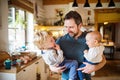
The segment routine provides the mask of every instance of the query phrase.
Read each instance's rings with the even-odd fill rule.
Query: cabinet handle
[[[34,63],[36,64],[40,63],[38,62]]]
[[[27,70],[22,70],[25,72]]]

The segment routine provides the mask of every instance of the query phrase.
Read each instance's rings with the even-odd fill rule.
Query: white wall
[[[0,17],[2,24],[1,22],[0,31],[0,49],[8,51],[8,0],[0,0]]]
[[[55,9],[61,8],[64,9],[64,16],[68,11],[73,10],[75,10],[80,13],[83,19],[83,23],[84,25],[88,17],[89,16],[91,20],[91,23],[94,23],[94,9],[96,9],[95,5],[96,7],[96,3],[92,3],[90,4],[90,8],[89,9],[85,9],[83,6],[83,4],[79,4],[79,7],[77,9],[73,9],[72,6],[72,2],[68,3],[70,4],[56,5],[45,5],[44,8],[45,12],[45,16],[47,19],[47,21],[50,21],[50,19],[52,23],[54,18],[55,20],[56,16]],[[103,7],[104,8],[108,8],[108,3],[102,3]],[[116,7],[116,8],[120,8],[120,1],[119,3],[115,3]],[[88,10],[92,11],[91,12],[91,15],[88,15]]]

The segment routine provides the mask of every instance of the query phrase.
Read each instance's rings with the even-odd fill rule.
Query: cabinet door
[[[36,66],[37,72],[36,72],[38,75],[37,79],[38,78],[37,80],[48,80],[47,79],[48,75],[47,71],[47,67],[42,58],[41,58],[36,62]],[[39,78],[40,76],[40,79]]]
[[[16,74],[14,73],[8,73],[0,72],[0,80],[16,80]]]
[[[17,80],[36,80],[36,66],[37,65],[33,64],[29,66],[24,69],[17,74]]]

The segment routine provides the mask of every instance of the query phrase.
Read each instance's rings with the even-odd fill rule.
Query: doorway
[[[104,9],[96,9],[94,10],[95,14],[95,29],[99,31],[101,31],[101,32],[103,36],[103,40],[107,39],[114,42],[114,43],[118,45],[118,43],[120,47],[120,36],[119,38],[120,30],[120,8],[106,8]]]
[[[106,23],[108,24],[102,23],[98,23],[98,32],[99,30],[103,37],[103,40],[108,40],[114,42],[115,42],[115,32],[116,28],[115,30],[116,26],[115,23]]]

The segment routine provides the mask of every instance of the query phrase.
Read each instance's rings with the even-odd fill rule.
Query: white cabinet
[[[35,63],[37,63],[35,62],[39,60],[40,59],[35,59],[37,60],[32,61],[25,66],[25,67],[20,69],[20,71],[18,71],[19,69],[15,67],[13,67],[9,70],[6,70],[3,68],[4,69],[0,69],[0,80],[35,80],[38,78],[36,77],[37,75],[36,76],[37,71],[36,67],[37,67]]]
[[[25,68],[19,72],[17,74],[17,80],[36,80],[36,65],[34,63],[29,66]]]
[[[0,71],[0,80],[16,80],[16,74],[12,73],[1,73]]]
[[[23,68],[21,68],[19,72],[18,70],[20,69],[15,68],[17,67],[12,67],[11,70],[6,70],[3,68],[4,69],[0,69],[0,80],[48,80],[49,71],[48,73],[47,68],[49,67],[47,67],[42,58],[37,58],[37,59],[32,61],[29,63]]]
[[[47,68],[48,68],[42,58],[41,58],[37,61],[36,61],[35,65],[36,63],[36,70],[37,68],[36,72],[37,70],[37,76],[38,74],[37,79],[38,80],[48,80],[48,75]]]

